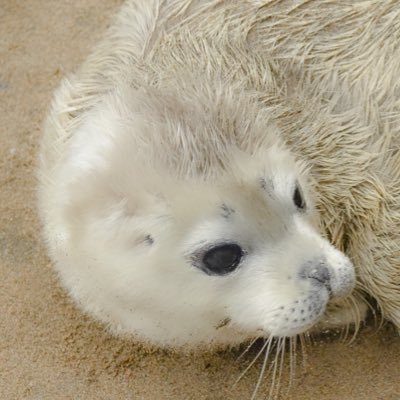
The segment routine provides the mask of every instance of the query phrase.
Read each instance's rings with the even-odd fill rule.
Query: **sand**
[[[62,77],[80,63],[106,27],[120,0],[51,1],[47,0],[0,0],[0,290],[0,399],[197,399],[250,399],[262,364],[258,362],[235,387],[234,382],[257,352],[252,350],[238,361],[239,350],[208,353],[187,354],[147,349],[131,340],[111,337],[101,326],[82,314],[70,301],[58,283],[41,240],[35,197],[35,169],[41,125],[53,91]],[[367,399],[400,400],[400,339],[393,329],[386,327],[379,330],[367,325],[352,343],[344,342],[334,335],[317,338],[314,345],[308,346],[304,358],[299,355],[295,374],[289,394],[283,394],[282,399],[308,400],[312,399],[337,400]],[[265,398],[270,380],[265,379],[259,398]],[[284,369],[282,380],[287,383],[288,368]]]

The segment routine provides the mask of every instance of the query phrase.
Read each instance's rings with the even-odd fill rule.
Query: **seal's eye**
[[[203,255],[202,262],[202,270],[210,275],[224,275],[229,273],[235,270],[239,264],[241,259],[243,255],[243,252],[240,246],[236,244],[223,244],[217,246],[210,249]]]
[[[293,201],[297,208],[301,210],[304,210],[306,207],[305,201],[302,194],[300,189],[298,185],[297,184],[293,195]]]

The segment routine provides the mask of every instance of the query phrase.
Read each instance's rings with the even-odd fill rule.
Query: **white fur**
[[[328,288],[300,275],[305,264],[325,259],[330,272],[331,297],[347,295],[354,286],[354,270],[347,257],[335,249],[317,232],[313,221],[315,214],[305,166],[295,160],[279,139],[279,131],[272,122],[260,124],[258,116],[266,112],[247,94],[241,94],[228,87],[220,92],[217,102],[210,90],[187,93],[187,98],[173,100],[174,91],[148,89],[139,90],[124,87],[104,95],[98,105],[86,113],[65,149],[61,160],[53,170],[45,171],[49,182],[41,193],[41,204],[50,250],[64,285],[83,308],[118,331],[135,335],[139,339],[163,345],[175,345],[207,343],[234,344],[258,336],[290,336],[311,328],[322,316],[330,296]],[[225,242],[238,242],[245,252],[240,265],[233,273],[223,276],[209,276],[196,267],[192,256],[201,249]],[[230,121],[219,117],[231,114],[236,126],[247,126],[247,136],[241,141],[223,125]],[[292,199],[297,182],[301,187],[307,206],[306,212],[298,210]],[[250,135],[259,136],[266,145],[250,150],[246,144]],[[214,101],[215,107],[210,115],[208,109]],[[235,96],[235,104],[230,100],[233,92]],[[223,215],[227,207],[230,215]]]

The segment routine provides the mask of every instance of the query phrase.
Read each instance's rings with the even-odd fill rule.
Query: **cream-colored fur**
[[[330,276],[330,295],[335,298],[347,294],[352,285],[352,268],[346,257],[317,233],[317,217],[326,236],[356,264],[359,290],[374,296],[386,317],[400,326],[398,248],[400,160],[397,155],[399,137],[399,26],[400,6],[395,1],[342,3],[326,1],[283,2],[243,1],[142,1],[127,1],[104,39],[79,70],[59,87],[45,127],[41,155],[39,200],[46,238],[63,283],[82,307],[117,329],[160,344],[207,343],[234,343],[259,335],[289,335],[303,331],[319,321],[328,301],[328,290],[300,274],[307,263],[328,265]],[[200,249],[222,241],[239,242],[246,252],[237,270],[225,276],[209,276],[197,267]],[[326,325],[357,321],[358,315],[335,305],[325,321]],[[292,203],[297,181],[304,193],[307,209],[301,213]]]

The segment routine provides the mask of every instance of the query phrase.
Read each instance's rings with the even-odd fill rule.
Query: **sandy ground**
[[[59,285],[41,241],[39,225],[35,209],[35,168],[41,124],[54,89],[61,78],[79,64],[107,25],[110,16],[121,0],[63,0],[0,0],[0,274],[0,399],[97,399],[250,399],[262,363],[257,362],[241,382],[233,386],[236,379],[257,352],[253,350],[237,362],[239,351],[226,351],[215,354],[175,354],[164,351],[149,351],[131,341],[111,337],[102,327],[85,316],[72,305]],[[389,327],[377,331],[367,326],[352,343],[346,343],[333,336],[318,339],[314,345],[307,348],[307,356],[298,364],[290,393],[283,395],[284,399],[308,400],[312,399],[337,400],[367,399],[400,400],[400,339]],[[265,398],[269,383],[266,378],[260,398]],[[287,380],[287,367],[283,373],[283,381]]]

